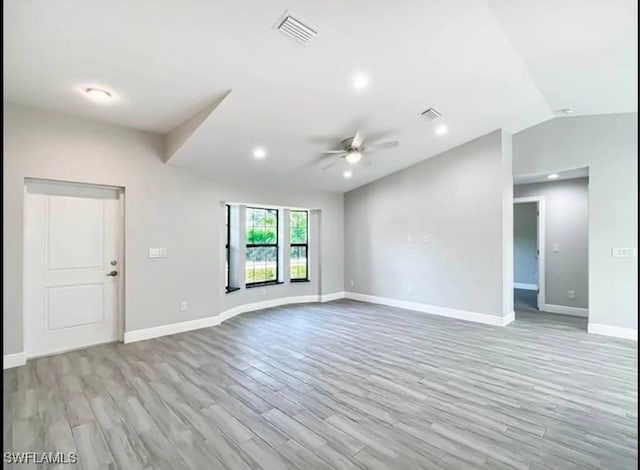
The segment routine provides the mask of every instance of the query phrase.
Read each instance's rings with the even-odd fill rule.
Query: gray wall
[[[343,194],[279,188],[265,185],[249,187],[243,184],[242,175],[225,175],[225,181],[210,181],[184,170],[162,163],[163,139],[159,136],[94,122],[62,114],[4,103],[3,194],[4,198],[3,215],[4,228],[3,301],[4,354],[21,352],[23,347],[22,293],[23,213],[24,178],[28,177],[111,185],[125,187],[126,215],[126,330],[130,331],[215,315],[239,304],[290,296],[333,293],[343,290]],[[316,250],[311,252],[312,262],[321,273],[310,282],[266,287],[264,296],[261,288],[224,294],[224,211],[222,201],[247,202],[311,208],[320,211]],[[149,260],[147,254],[148,247],[167,247],[167,259]],[[180,313],[178,307],[180,299],[188,300],[189,312]]]
[[[534,203],[519,203],[514,205],[514,282],[527,284],[538,285],[537,233],[537,205]],[[518,197],[517,185],[514,192],[514,197]]]
[[[543,196],[545,201],[545,303],[549,304],[583,308],[588,308],[588,225],[589,215],[588,178],[574,179],[514,186],[514,197]],[[568,298],[568,290],[575,290],[575,299]],[[553,245],[558,245],[559,251],[553,252]]]
[[[637,248],[637,202],[638,198],[637,165],[638,154],[637,139],[637,113],[625,114],[589,116],[554,119],[528,129],[514,135],[514,175],[544,174],[562,170],[589,167],[589,251],[588,260],[589,282],[589,322],[637,330],[638,298],[637,294],[638,272],[637,257],[613,258],[610,251],[614,247],[628,247]]]
[[[512,277],[512,188],[509,140],[500,130],[470,142],[345,194],[345,290],[365,294],[499,316],[512,312]]]

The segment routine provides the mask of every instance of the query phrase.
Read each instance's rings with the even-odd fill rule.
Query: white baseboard
[[[636,341],[638,340],[638,333],[637,329],[633,329],[617,327],[601,324],[588,323],[588,333],[621,338],[628,339]]]
[[[319,296],[317,295],[310,295],[286,297],[241,305],[222,312],[217,315],[189,321],[181,322],[149,328],[125,332],[124,337],[124,343],[130,343],[184,332],[218,325],[223,322],[240,314],[284,305],[300,303],[325,302],[344,298],[344,292],[338,292]]]
[[[345,293],[343,290],[342,292],[338,292],[327,294],[322,295],[320,296],[320,300],[321,302],[325,302],[337,300],[345,298]]]
[[[560,314],[588,318],[588,309],[584,308],[573,307],[567,306],[548,304],[544,304],[540,310],[544,312]]]
[[[509,314],[503,317],[503,321],[501,326],[506,326],[508,325],[515,320],[515,312],[510,312]]]
[[[512,322],[515,316],[513,312],[505,316],[492,315],[476,312],[455,309],[419,303],[387,298],[352,292],[345,292],[345,297],[349,299],[401,308],[410,310],[452,318],[498,326],[505,326]]]
[[[218,325],[221,323],[219,316],[212,316],[199,319],[158,326],[149,328],[130,331],[124,333],[124,342],[125,344],[184,332]]]
[[[9,354],[3,356],[3,369],[8,369],[18,367],[24,365],[26,362],[26,356],[24,352],[19,353]]]
[[[219,323],[220,323],[243,313],[276,307],[284,305],[302,303],[311,303],[320,301],[318,295],[307,295],[301,296],[286,297],[251,303],[241,305],[225,311],[216,316],[210,318],[219,318]]]
[[[525,283],[514,282],[514,288],[518,289],[531,290],[537,291],[539,287],[535,284],[531,284]]]

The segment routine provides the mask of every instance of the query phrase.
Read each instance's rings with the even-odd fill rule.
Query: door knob
[[[111,272],[107,274],[107,276],[111,276],[114,277],[118,275],[118,271],[113,270],[112,272],[111,270]]]

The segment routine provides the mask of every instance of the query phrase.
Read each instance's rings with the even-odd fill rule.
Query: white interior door
[[[122,221],[121,216],[121,191],[112,188],[33,181],[27,183],[25,199],[25,272],[24,284],[25,300],[25,349],[28,357],[45,355],[120,339],[120,300],[122,265],[121,246]]]

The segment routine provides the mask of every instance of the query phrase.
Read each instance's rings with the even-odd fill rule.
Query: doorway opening
[[[545,303],[545,245],[544,214],[545,210],[544,201],[544,196],[514,197],[514,310],[541,310]]]
[[[124,267],[124,193],[123,188],[43,180],[27,179],[25,183],[24,232],[24,341],[27,358],[49,355],[100,344],[122,340],[124,325],[123,317]]]
[[[514,311],[544,312],[587,318],[588,314],[589,216],[588,167],[545,174],[514,177]]]

